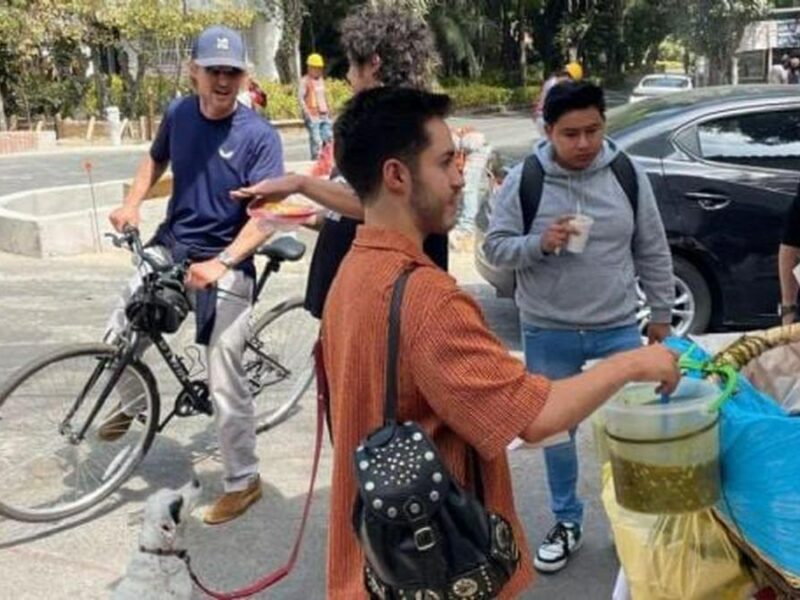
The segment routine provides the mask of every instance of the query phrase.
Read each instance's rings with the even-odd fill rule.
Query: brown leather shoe
[[[234,519],[244,513],[248,508],[262,497],[262,491],[260,477],[259,475],[246,489],[239,491],[226,493],[217,500],[204,514],[203,521],[207,524],[211,525],[220,524]]]
[[[97,437],[101,440],[107,442],[112,442],[122,437],[129,429],[134,417],[130,416],[120,410],[98,428]]]

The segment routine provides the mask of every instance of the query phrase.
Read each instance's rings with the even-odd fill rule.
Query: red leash
[[[184,559],[187,564],[191,578],[198,588],[209,596],[218,600],[231,600],[251,596],[273,585],[289,575],[296,562],[310,511],[321,452],[324,425],[328,394],[327,381],[322,360],[321,343],[318,339],[314,348],[315,368],[317,383],[317,426],[314,456],[309,488],[297,537],[287,563],[275,571],[255,581],[246,587],[228,592],[221,592],[210,589],[202,583],[196,574],[192,571],[188,555]]]

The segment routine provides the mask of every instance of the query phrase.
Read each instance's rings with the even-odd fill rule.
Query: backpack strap
[[[385,396],[384,425],[391,425],[395,423],[398,398],[398,386],[397,379],[400,336],[401,308],[406,284],[411,273],[415,269],[415,264],[403,270],[393,285],[389,315],[389,323],[387,343],[387,357],[385,381]]]
[[[630,157],[625,152],[619,152],[610,165],[611,169],[620,185],[623,189],[633,210],[634,223],[636,220],[638,205],[639,187],[636,172]]]
[[[523,221],[523,235],[528,234],[540,206],[545,176],[542,164],[535,154],[531,154],[524,160],[519,190],[519,195]],[[637,214],[639,189],[636,171],[630,158],[625,152],[619,152],[609,166],[623,190],[632,208],[635,224]]]
[[[544,172],[542,164],[535,154],[531,154],[524,160],[519,191],[519,195],[523,221],[523,234],[526,235],[530,232],[531,227],[539,208],[543,189],[544,179]]]

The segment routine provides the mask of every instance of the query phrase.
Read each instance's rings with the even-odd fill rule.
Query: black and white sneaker
[[[534,561],[534,565],[537,570],[544,573],[554,573],[564,568],[571,554],[577,551],[582,544],[582,533],[580,524],[569,522],[558,522],[547,535],[537,551]]]

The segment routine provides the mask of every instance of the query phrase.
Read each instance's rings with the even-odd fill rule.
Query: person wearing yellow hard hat
[[[320,69],[324,69],[324,60],[322,56],[318,53],[312,53],[307,57],[306,66]]]
[[[322,146],[332,141],[333,137],[330,107],[325,89],[324,70],[324,58],[318,53],[313,53],[308,55],[306,62],[307,72],[305,76],[301,78],[298,94],[302,115],[309,134],[310,155],[312,160],[318,159]]]
[[[580,81],[583,77],[583,68],[581,64],[575,61],[572,61],[565,66],[565,70],[567,74],[572,80],[576,81]]]
[[[557,84],[567,80],[580,81],[583,77],[583,69],[580,63],[573,61],[556,71],[543,83],[540,94],[533,107],[533,118],[540,135],[545,135],[543,116],[544,105],[548,92]]]

